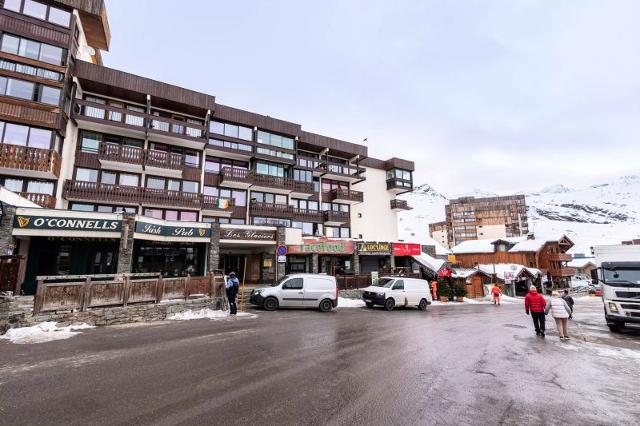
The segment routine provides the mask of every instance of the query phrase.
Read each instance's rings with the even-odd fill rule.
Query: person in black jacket
[[[239,291],[239,281],[234,272],[230,272],[226,284],[226,293],[229,304],[230,311],[230,315],[236,315],[237,311],[236,298]]]
[[[569,318],[570,319],[572,319],[573,310],[574,304],[575,303],[574,300],[567,289],[565,289],[562,298],[567,303],[570,308],[571,312]]]

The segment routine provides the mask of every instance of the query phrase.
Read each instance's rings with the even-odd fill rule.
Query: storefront
[[[78,212],[58,210],[20,208],[14,218],[12,233],[17,242],[17,250],[19,254],[26,256],[26,267],[21,271],[19,279],[23,281],[22,289],[25,294],[34,294],[36,290],[36,277],[50,275],[107,274],[116,272],[119,254],[119,243],[122,227],[122,217],[118,214]]]
[[[275,256],[276,238],[277,227],[244,225],[233,225],[223,224],[220,229],[220,243],[219,266],[225,273],[235,272],[240,280],[249,283],[269,283],[276,281],[276,260]]]
[[[131,271],[137,273],[158,272],[164,277],[177,277],[189,275],[200,276],[205,274],[205,269],[207,246],[211,238],[211,228],[209,224],[196,222],[169,221],[144,217],[136,217],[134,236],[134,244]]]
[[[356,246],[356,252],[359,257],[360,269],[360,273],[365,273],[378,272],[382,270],[390,269],[392,266],[391,262],[392,248],[392,244],[387,242],[358,242]]]
[[[396,268],[404,268],[419,271],[419,267],[413,258],[413,256],[420,256],[422,252],[420,244],[402,243],[393,243],[393,249],[394,263]]]
[[[287,265],[286,269],[288,273],[298,272],[315,273],[326,273],[331,275],[342,274],[353,272],[354,268],[353,260],[354,248],[354,240],[344,239],[310,238],[304,238],[301,245],[288,245]]]

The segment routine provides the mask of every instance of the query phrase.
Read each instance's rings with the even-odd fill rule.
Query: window
[[[9,178],[5,178],[3,186],[7,189],[14,192],[22,192],[23,190],[23,180],[21,179]]]
[[[161,178],[153,177],[148,177],[147,179],[147,183],[146,187],[152,189],[156,189],[161,190],[165,189],[165,183],[166,183],[165,179]]]
[[[165,219],[168,220],[178,220],[178,211],[174,210],[166,210],[165,213]]]
[[[97,182],[98,178],[98,171],[93,169],[80,168],[76,168],[76,180],[78,181],[93,182]]]
[[[71,206],[71,210],[75,211],[92,212],[94,211],[94,206],[90,204],[73,203]]]
[[[349,238],[350,236],[350,229],[348,228],[340,228],[340,238]]]
[[[52,131],[48,130],[35,128],[31,128],[29,134],[28,146],[44,149],[51,149]]]
[[[229,124],[225,124],[224,127],[224,135],[227,136],[237,138],[239,137],[239,131],[238,126]]]
[[[198,212],[184,212],[184,211],[180,213],[180,220],[183,221],[197,221]]]
[[[91,153],[97,153],[98,151],[101,139],[101,135],[97,133],[91,132],[83,131],[81,137],[81,151]]]
[[[257,140],[259,144],[263,144],[289,149],[294,149],[294,139],[262,131],[258,131],[258,136]]]
[[[56,65],[64,65],[66,61],[66,50],[62,48],[33,40],[5,33],[2,37],[2,41],[0,44],[0,50],[9,53],[32,59],[41,61]],[[30,74],[35,75],[35,73]]]
[[[13,54],[17,55],[19,50],[20,38],[12,35],[4,34],[0,46],[0,50],[4,52]]]
[[[313,175],[311,171],[305,170],[299,170],[295,169],[297,170],[293,170],[293,179],[297,181],[306,182],[312,182],[313,180]]]
[[[6,143],[16,145],[26,146],[28,141],[29,128],[30,127],[11,123],[6,123],[6,127],[3,142]]]
[[[112,185],[116,185],[116,174],[115,172],[111,172],[103,171],[101,174],[101,180],[100,178],[101,183]]]
[[[194,151],[185,151],[184,156],[184,163],[186,166],[193,167],[198,167],[199,165],[199,153]]]
[[[40,43],[38,42],[26,39],[21,39],[20,44],[18,55],[26,57],[31,59],[38,60],[40,56]]]
[[[314,225],[313,223],[301,222],[292,222],[292,227],[295,228],[301,229],[303,235],[314,235]]]
[[[183,192],[198,193],[199,183],[194,181],[183,181],[183,185],[182,190]]]
[[[71,14],[68,12],[54,7],[50,7],[49,12],[48,21],[55,24],[66,27],[69,27]]]
[[[151,209],[145,208],[144,211],[143,215],[147,217],[150,217],[158,219],[162,219],[163,217],[163,211],[159,209]]]
[[[285,290],[302,290],[303,288],[303,278],[293,278],[288,280],[283,284],[282,289]]]
[[[253,140],[253,128],[247,127],[211,120],[209,128],[211,133],[223,135],[230,137],[251,141]]]
[[[42,194],[53,195],[54,186],[54,182],[42,181],[29,181],[27,185],[27,192],[32,193]]]
[[[33,100],[33,96],[35,85],[35,83],[9,78],[6,85],[6,95],[18,98],[29,100]]]
[[[125,186],[138,186],[139,184],[139,176],[134,174],[131,174],[121,173],[119,177],[119,184]]]
[[[47,6],[41,3],[36,2],[32,0],[25,0],[24,5],[23,14],[34,17],[38,19],[45,20],[47,13]]]
[[[261,162],[256,162],[256,172],[259,174],[268,175],[278,177],[285,177],[285,170],[284,166],[278,165],[273,163]]]
[[[253,140],[253,131],[252,129],[247,127],[239,126],[239,138],[244,140],[251,141]]]
[[[45,44],[42,44],[40,53],[39,58],[41,61],[49,63],[56,65],[59,65],[64,62],[63,59],[63,49],[61,48]]]
[[[40,102],[52,105],[58,105],[60,102],[60,89],[47,86],[41,86]]]
[[[402,280],[396,280],[393,286],[393,290],[404,290],[404,281]]]
[[[167,182],[167,189],[171,191],[179,191],[180,189],[180,182],[179,180],[169,179]]]
[[[232,193],[232,197],[235,201],[235,205],[241,207],[242,207],[246,206],[247,198],[247,193],[246,191],[238,190],[233,190]]]
[[[5,0],[4,3],[4,8],[11,11],[20,12],[21,6],[21,0]]]

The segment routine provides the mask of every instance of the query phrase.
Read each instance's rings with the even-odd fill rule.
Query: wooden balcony
[[[18,175],[28,177],[48,179],[55,179],[60,176],[61,159],[60,155],[55,151],[47,149],[38,148],[7,144],[0,144],[0,174]]]
[[[552,276],[553,277],[569,277],[575,274],[575,269],[573,268],[564,267],[562,268],[557,268],[549,269],[548,271]]]
[[[266,203],[252,201],[250,204],[250,212],[251,216],[268,217],[274,218],[289,219],[294,221],[309,222],[321,222],[321,213],[317,210],[309,210],[296,208],[290,205]]]
[[[165,176],[200,181],[201,170],[198,166],[193,167],[184,163],[185,157],[181,154],[155,150],[145,150],[139,147],[108,143],[104,143],[100,145],[98,153],[98,158],[103,168],[126,171],[141,172],[143,168],[149,173],[155,175]]]
[[[393,200],[390,200],[390,206],[393,211],[413,210],[411,209],[413,208],[409,206],[406,200],[395,199],[391,199]]]
[[[58,129],[67,130],[62,128],[63,121],[61,113],[48,110],[40,109],[38,104],[18,99],[2,98],[0,101],[0,119],[17,122],[24,124],[45,127],[51,129]]]
[[[230,217],[234,211],[235,205],[235,200],[206,195],[202,195],[202,209],[204,214],[217,216]]]
[[[323,201],[328,202],[336,202],[348,204],[357,204],[363,202],[363,192],[346,189],[335,189],[323,193]]]
[[[345,224],[350,221],[350,216],[348,212],[329,210],[331,211],[323,211],[323,221],[325,225],[334,226],[340,226]]]
[[[125,136],[143,138],[148,134],[150,139],[167,143],[176,143],[175,137],[181,140],[180,144],[197,149],[203,149],[205,142],[205,129],[203,125],[157,116],[124,108],[76,99],[73,115],[81,128],[102,132],[119,134]]]
[[[55,196],[47,194],[20,192],[19,195],[40,206],[46,208],[51,208],[51,209],[55,208],[56,200]]]
[[[302,182],[289,178],[259,174],[254,171],[225,167],[221,173],[221,184],[227,187],[246,189],[250,187],[254,190],[285,194],[292,194],[303,197],[311,197],[313,194],[313,184],[310,182]]]
[[[567,262],[572,260],[572,255],[567,253],[549,253],[548,257],[550,261],[556,261]]]
[[[412,183],[413,182],[393,178],[391,179],[387,179],[386,184],[387,182],[387,190],[395,194],[399,194],[409,192],[413,190]]]
[[[330,162],[325,162],[321,166],[325,172],[321,174],[333,180],[343,181],[353,183],[359,182],[365,179],[364,173],[366,169],[354,165]]]
[[[141,202],[145,188],[137,186],[129,186],[106,184],[95,182],[89,182],[70,180],[66,180],[63,187],[63,195],[65,199],[75,201],[94,201],[108,203],[115,203],[127,205],[137,205]]]
[[[202,194],[189,192],[177,191],[162,189],[142,188],[142,197],[141,204],[148,206],[165,206],[185,208],[196,209],[202,209]]]

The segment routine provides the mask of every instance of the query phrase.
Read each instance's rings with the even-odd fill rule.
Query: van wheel
[[[276,310],[278,306],[278,302],[276,298],[274,297],[269,297],[264,300],[263,305],[264,310],[268,311],[272,311]]]
[[[319,308],[321,312],[328,312],[332,310],[333,306],[333,305],[332,301],[328,299],[325,299],[321,301],[319,305]]]
[[[427,309],[427,300],[425,299],[421,299],[420,304],[419,302],[418,308],[419,310],[424,311]]]
[[[374,303],[370,302],[365,302],[367,308],[372,308],[374,307]]]
[[[384,306],[385,310],[390,311],[394,310],[395,302],[393,298],[389,298],[385,301]]]

